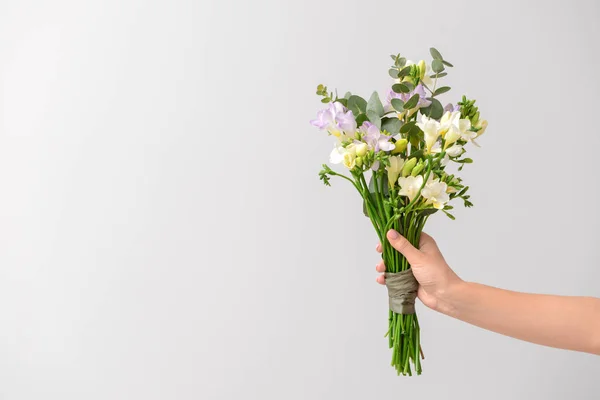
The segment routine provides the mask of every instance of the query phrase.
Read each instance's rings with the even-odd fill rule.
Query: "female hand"
[[[406,239],[393,229],[387,232],[387,238],[392,246],[406,257],[419,284],[418,295],[419,299],[429,308],[446,313],[450,312],[448,304],[445,304],[444,299],[446,294],[460,285],[463,281],[453,272],[444,259],[434,239],[425,233],[422,233],[420,240],[419,249],[417,249]],[[376,270],[381,273],[385,272],[385,266],[382,259],[376,267]],[[382,274],[377,277],[377,282],[381,284],[385,284],[385,276]],[[377,250],[380,254],[382,250],[381,244],[377,244]]]

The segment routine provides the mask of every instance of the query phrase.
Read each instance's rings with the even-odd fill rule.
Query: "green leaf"
[[[391,100],[391,104],[394,109],[399,112],[403,112],[404,110],[404,102],[400,99],[394,98]]]
[[[415,85],[410,82],[403,82],[404,85],[409,88],[410,92],[411,91],[415,89]]]
[[[430,49],[430,53],[434,60],[443,60],[443,58],[440,52],[436,49],[432,47]]]
[[[410,74],[412,67],[410,66],[406,66],[399,71],[398,76],[400,78],[402,78]]]
[[[390,118],[382,118],[381,129],[385,130],[391,134],[398,134],[402,125],[402,122],[397,118],[394,117]]]
[[[359,96],[353,95],[348,98],[348,106],[347,106],[353,113],[355,115],[366,112],[367,104],[366,100],[365,100]]]
[[[465,164],[469,164],[473,163],[473,160],[470,158],[466,158],[461,160],[456,160],[457,163]]]
[[[451,220],[455,220],[456,219],[453,215],[442,209],[442,210]]]
[[[408,110],[413,108],[417,105],[420,98],[419,94],[415,94],[405,103],[404,108]]]
[[[418,212],[421,216],[424,216],[431,215],[437,212],[439,210],[435,208],[428,208]]]
[[[394,68],[390,68],[388,72],[388,73],[392,78],[397,79],[398,77],[398,70]]]
[[[336,101],[340,103],[346,107],[347,107],[347,99],[343,98],[338,98]]]
[[[367,115],[368,115],[370,111],[375,113],[380,117],[384,115],[384,109],[380,99],[377,93],[378,92],[373,92],[367,104],[366,111],[367,109]],[[371,119],[370,116],[369,119]]]
[[[397,62],[397,66],[401,68],[405,66],[407,60],[405,59],[407,58],[401,57],[399,58],[398,58]]]
[[[392,90],[397,93],[406,93],[410,92],[410,89],[405,84],[399,83],[398,84],[394,84],[392,87]]]
[[[364,113],[360,113],[362,114],[358,114],[356,118],[357,126],[359,127],[366,121],[368,121],[368,118],[366,114]]]
[[[442,117],[443,113],[443,107],[441,103],[437,99],[433,98],[429,98],[432,102],[429,106],[425,108],[421,108],[420,112],[424,115],[434,119],[438,119]]]
[[[331,99],[327,98],[324,98],[320,101],[323,103],[329,103]]]
[[[397,56],[395,55],[390,55],[391,59],[395,61],[396,61]]]
[[[443,71],[444,70],[444,66],[442,62],[438,59],[434,59],[432,63],[432,70],[437,73],[439,73]]]
[[[435,96],[445,93],[451,90],[452,89],[448,86],[444,86],[434,90],[436,91],[432,94]]]
[[[351,91],[350,93],[349,91],[345,93],[344,97],[345,99],[349,99],[350,96],[352,96]]]
[[[381,117],[377,112],[370,110],[366,113],[370,122],[377,126],[378,129],[381,129]]]
[[[453,63],[452,65],[450,62],[443,60],[442,59],[442,63],[447,66],[449,67],[453,67]]]
[[[442,72],[437,74],[437,78],[441,78],[447,76],[447,73],[446,72]],[[436,79],[436,75],[434,74],[435,75],[430,75],[430,78],[434,79],[435,77]]]
[[[411,121],[403,125],[402,126],[400,129],[400,133],[407,133],[411,131],[416,125],[416,121]]]

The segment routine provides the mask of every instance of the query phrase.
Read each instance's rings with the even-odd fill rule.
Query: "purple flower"
[[[332,102],[327,109],[322,110],[317,113],[317,117],[315,120],[311,120],[310,123],[318,128],[327,130],[335,136],[340,137],[343,133],[349,135],[354,135],[357,127],[356,121],[351,110],[346,109],[340,102]]]
[[[444,107],[444,112],[449,112],[451,113],[460,111],[460,106],[458,105],[454,105],[450,103]]]
[[[364,134],[363,139],[375,152],[382,151],[390,151],[394,149],[395,145],[390,142],[391,136],[389,136],[382,134],[378,127],[368,122],[364,122],[360,129]]]

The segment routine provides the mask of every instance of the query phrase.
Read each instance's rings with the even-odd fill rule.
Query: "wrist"
[[[436,311],[452,317],[457,318],[464,303],[463,299],[468,296],[471,284],[457,277],[451,281],[441,290],[436,295]]]

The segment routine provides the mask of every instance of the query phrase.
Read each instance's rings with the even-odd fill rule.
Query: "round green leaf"
[[[397,93],[406,93],[410,92],[410,89],[405,84],[399,83],[401,84],[395,84],[392,86],[392,90]]]
[[[366,112],[367,104],[366,100],[365,100],[359,96],[355,95],[351,95],[348,99],[348,103],[347,107],[352,111],[354,115],[357,115],[361,113],[365,113]]]
[[[404,110],[404,102],[400,99],[394,98],[391,100],[391,104],[394,109],[399,112],[403,112]]]
[[[420,98],[419,94],[415,94],[404,104],[404,108],[407,109],[411,109],[415,107],[416,107]]]
[[[435,60],[443,60],[443,58],[439,51],[436,49],[432,47],[431,49],[430,47],[430,53]]]
[[[432,70],[437,73],[439,73],[443,71],[444,70],[444,66],[441,60],[437,59],[434,59],[432,63]]]
[[[390,76],[391,77],[395,79],[399,78],[398,77],[398,70],[394,68],[390,68],[388,72]]]

